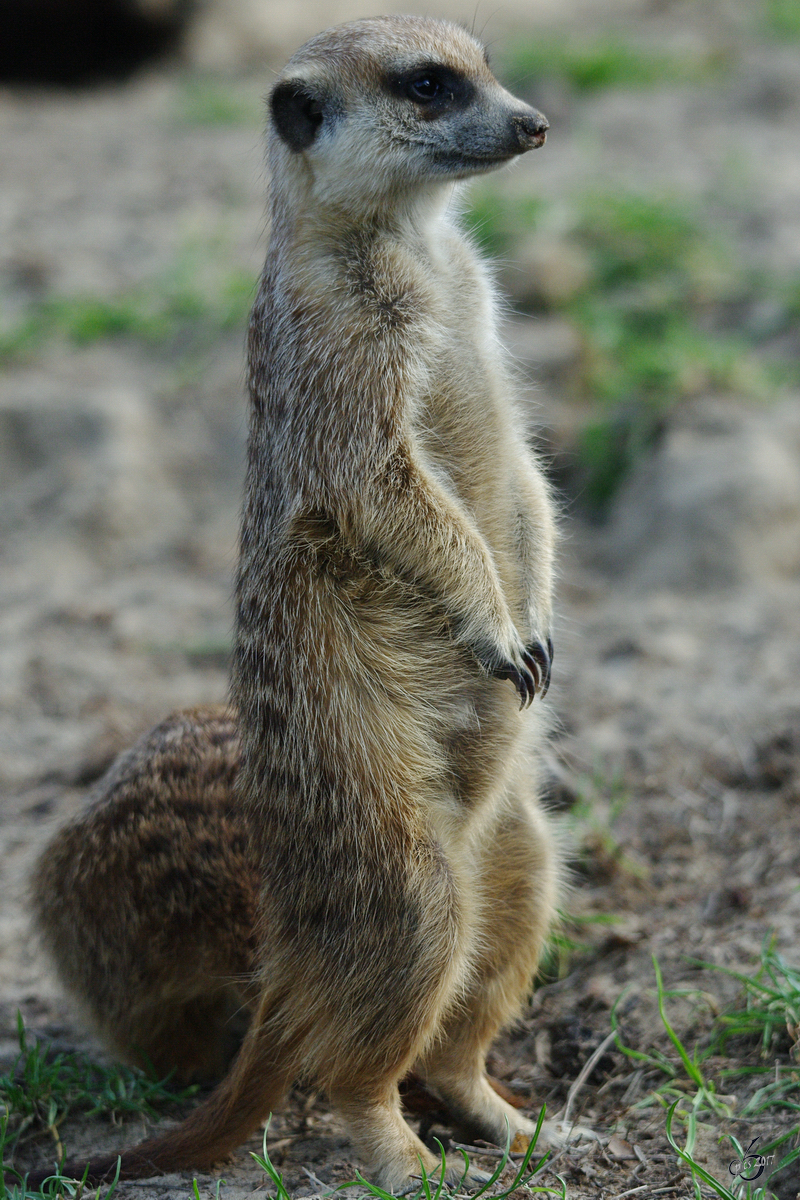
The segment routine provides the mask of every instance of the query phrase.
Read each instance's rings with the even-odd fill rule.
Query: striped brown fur
[[[412,1068],[441,1096],[466,1134],[498,1141],[533,1132],[532,1122],[490,1088],[484,1069],[487,1047],[525,1000],[553,913],[557,863],[547,822],[537,803],[537,750],[546,732],[540,705],[527,706],[549,679],[553,518],[547,485],[526,442],[496,334],[495,301],[487,270],[459,228],[454,201],[458,181],[500,165],[544,141],[545,119],[499,87],[480,45],[458,27],[421,18],[394,17],[351,23],[315,37],[291,59],[272,92],[270,245],[249,332],[251,423],[238,578],[232,709],[182,713],[161,725],[113,768],[88,811],[46,849],[33,884],[38,923],[65,981],[118,1052],[191,1078],[223,1070],[246,1023],[241,1048],[218,1089],[184,1123],[122,1155],[122,1177],[213,1164],[264,1121],[294,1078],[314,1079],[348,1121],[361,1161],[381,1186],[398,1190],[436,1161],[401,1118],[397,1084]],[[111,1158],[91,1162],[93,1180],[114,1167]]]

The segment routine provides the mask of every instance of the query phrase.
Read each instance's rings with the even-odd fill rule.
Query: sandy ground
[[[732,997],[722,978],[694,974],[684,955],[749,970],[769,928],[785,955],[798,955],[800,848],[800,396],[787,392],[756,409],[736,396],[702,396],[672,421],[653,458],[640,464],[603,529],[583,524],[573,497],[564,496],[551,747],[552,800],[561,811],[588,796],[590,813],[578,825],[562,814],[577,868],[566,907],[577,914],[615,914],[622,922],[593,936],[565,979],[539,989],[524,1025],[500,1045],[493,1068],[530,1103],[560,1108],[581,1064],[610,1028],[610,1007],[626,985],[625,1030],[634,1045],[655,1036],[652,953],[668,979]],[[88,785],[132,738],[174,708],[223,698],[244,433],[242,327],[234,328],[191,350],[123,339],[79,346],[52,339],[0,376],[0,784],[0,1052],[13,1060],[14,1013],[19,1006],[32,1027],[63,1045],[91,1046],[29,938],[24,897],[25,876],[51,829],[83,803]],[[255,277],[263,251],[264,176],[257,110],[270,70],[242,67],[230,21],[209,13],[191,45],[195,62],[240,63],[232,83],[256,115],[235,124],[200,124],[186,117],[186,66],[153,67],[125,85],[85,93],[0,92],[4,176],[0,198],[0,273],[8,312],[34,295],[119,292],[136,286],[199,245]],[[796,49],[751,39],[736,5],[539,3],[535,21],[598,30],[612,17],[635,36],[674,45],[736,47],[735,68],[717,82],[572,98],[553,93],[540,100],[553,125],[547,148],[509,174],[506,186],[560,201],[599,185],[671,190],[701,200],[747,262],[786,272],[800,267],[800,58]],[[665,1141],[661,1110],[632,1111],[631,1068],[616,1050],[578,1098],[580,1117],[624,1141],[561,1158],[570,1197],[610,1197],[637,1186],[688,1197],[689,1187]],[[297,1095],[273,1124],[274,1158],[299,1196],[353,1175],[349,1144],[321,1098]],[[555,461],[568,450],[571,417],[558,387],[570,333],[559,320],[513,318],[507,330],[541,441]],[[354,13],[351,4],[268,8],[274,57],[320,27]],[[138,1140],[142,1121],[117,1129],[75,1121],[62,1134],[71,1151]],[[264,1178],[243,1152],[223,1172],[227,1198],[254,1190]],[[533,20],[527,4],[485,15],[496,43]],[[129,1189],[145,1198],[188,1194],[187,1176]],[[701,1153],[723,1176],[728,1159],[707,1130]],[[46,1139],[26,1145],[20,1159],[32,1163],[51,1152]],[[774,1184],[780,1200],[796,1196],[797,1176]],[[771,1136],[770,1118],[751,1132]]]

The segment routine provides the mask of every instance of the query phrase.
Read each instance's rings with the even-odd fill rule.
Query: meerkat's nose
[[[549,123],[545,117],[535,109],[530,109],[525,112],[517,114],[512,117],[512,124],[521,152],[533,148],[541,147],[546,139],[546,133],[549,127]]]

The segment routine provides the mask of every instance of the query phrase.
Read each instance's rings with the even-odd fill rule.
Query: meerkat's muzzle
[[[519,145],[519,151],[523,152],[530,149],[539,148],[545,143],[549,123],[545,117],[535,109],[530,109],[529,111],[512,117],[511,123]]]

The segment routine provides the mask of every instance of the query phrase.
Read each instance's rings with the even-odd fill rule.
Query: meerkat
[[[384,17],[345,24],[314,37],[293,56],[270,92],[271,233],[249,333],[250,435],[237,586],[231,710],[199,710],[170,718],[113,767],[86,813],[44,851],[32,888],[38,924],[65,982],[118,1053],[189,1078],[213,1075],[234,1059],[217,1089],[183,1123],[121,1154],[122,1178],[213,1165],[265,1121],[295,1079],[313,1080],[343,1117],[369,1176],[394,1193],[439,1164],[402,1118],[397,1084],[412,1068],[444,1100],[462,1134],[498,1143],[532,1136],[535,1125],[489,1087],[484,1062],[494,1036],[524,1005],[554,912],[558,867],[551,831],[537,800],[537,753],[546,725],[532,699],[549,683],[554,520],[548,486],[527,443],[497,336],[494,292],[486,267],[459,226],[455,194],[461,181],[492,170],[543,144],[548,122],[495,81],[482,46],[457,25],[414,17]],[[88,1179],[98,1181],[117,1166],[115,1156],[90,1162]]]

